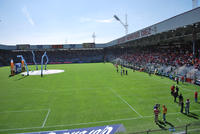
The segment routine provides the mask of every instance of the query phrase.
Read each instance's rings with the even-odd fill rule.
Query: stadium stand
[[[99,50],[55,50],[47,51],[48,56],[50,61],[50,64],[54,64],[71,63],[86,63],[99,62],[103,62],[103,50],[97,49]],[[22,55],[25,57],[28,64],[33,64],[32,54],[30,50],[29,51],[23,50],[25,51],[17,50],[12,51],[8,50],[1,50],[0,57],[1,65],[4,66],[2,65],[6,66],[9,65],[10,59],[14,59],[15,62],[20,62],[18,58],[17,59],[17,55]],[[39,63],[41,62],[41,58],[43,54],[46,51],[35,51],[36,59],[37,63]]]
[[[194,9],[163,21],[148,27],[127,35],[120,38],[104,44],[99,44],[87,43],[79,44],[57,45],[20,45],[12,46],[0,45],[0,66],[4,66],[9,65],[10,59],[13,58],[15,62],[20,62],[16,55],[22,55],[25,57],[28,64],[33,64],[32,55],[31,51],[34,50],[36,57],[36,62],[39,63],[44,52],[46,51],[49,58],[49,64],[76,63],[81,63],[104,62],[104,61],[111,62],[116,62],[125,66],[135,68],[139,70],[149,71],[153,72],[157,71],[161,75],[167,76],[171,78],[185,76],[189,82],[194,82],[200,79],[200,18],[198,17],[200,12],[200,7]]]

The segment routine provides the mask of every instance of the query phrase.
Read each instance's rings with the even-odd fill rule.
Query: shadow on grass
[[[8,76],[9,78],[14,76],[15,75],[10,75]]]
[[[27,75],[24,76],[18,79],[16,79],[16,81],[21,80],[27,77]]]
[[[165,123],[159,120],[160,121],[156,122],[156,125],[158,125],[160,129],[161,128],[162,130],[166,130],[168,129],[164,127],[166,126]]]
[[[189,115],[186,116],[191,117],[198,120],[199,119],[197,114],[193,113],[190,112]]]
[[[190,112],[189,114],[183,113],[184,114],[189,117],[192,118],[199,120],[197,119],[199,119],[197,114],[193,113]]]
[[[167,121],[166,120],[166,124],[170,125],[173,129],[174,125]]]
[[[165,127],[168,125],[171,127],[169,128],[174,128],[174,125],[171,123],[167,121],[165,122],[158,120],[160,121],[156,122],[156,125],[159,125],[157,126],[163,130],[169,130]]]

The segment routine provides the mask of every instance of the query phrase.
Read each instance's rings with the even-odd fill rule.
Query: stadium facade
[[[115,62],[117,58],[119,63],[125,66],[129,66],[132,68],[141,69],[147,71],[157,71],[161,74],[166,76],[175,77],[175,75],[178,77],[184,76],[189,79],[190,82],[195,79],[195,81],[200,80],[200,12],[200,7],[191,10],[170,18],[161,22],[155,24],[132,33],[107,43],[101,44],[90,43],[76,44],[63,44],[41,45],[20,44],[14,45],[0,45],[0,66],[4,66],[9,65],[11,59],[18,63],[17,55],[23,55],[25,58],[28,64],[34,64],[32,58],[32,51],[35,51],[36,55],[36,61],[40,64],[42,55],[46,50],[48,55],[50,64],[75,63],[83,63],[106,62],[104,61]]]
[[[178,35],[180,38],[183,37],[187,40],[189,39],[184,37],[188,36],[187,37],[191,38],[188,40],[192,41],[192,34],[195,29],[196,34],[196,38],[198,41],[200,37],[199,32],[200,34],[199,28],[200,30],[200,7],[196,8],[191,10],[175,16],[163,21],[150,26],[137,31],[129,34],[120,38],[114,40],[110,42],[103,44],[99,44],[91,45],[94,43],[73,44],[65,44],[39,45],[20,44],[18,45],[6,45],[0,44],[0,49],[7,50],[25,50],[32,49],[30,50],[53,49],[73,49],[100,48],[104,48],[119,45],[129,44],[130,45],[138,44],[142,45],[149,44],[155,44],[161,42],[161,43],[169,39],[171,40],[173,36],[172,34],[173,34],[177,37]]]

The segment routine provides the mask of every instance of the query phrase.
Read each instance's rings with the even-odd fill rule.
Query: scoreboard
[[[16,46],[18,50],[25,50],[30,49],[30,44],[17,44]]]
[[[95,48],[95,43],[83,43],[82,46],[83,44],[83,48]]]
[[[52,45],[53,50],[54,49],[58,49],[63,48],[63,45]]]

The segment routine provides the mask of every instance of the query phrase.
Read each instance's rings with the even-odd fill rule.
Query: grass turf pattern
[[[154,75],[149,76],[147,73],[135,71],[128,69],[128,76],[122,76],[116,72],[116,68],[110,63],[94,63],[90,64],[72,64],[50,65],[47,66],[48,69],[62,69],[66,71],[64,73],[40,76],[25,76],[17,75],[13,77],[8,77],[10,73],[10,67],[0,67],[0,133],[11,133],[28,132],[52,130],[59,130],[77,128],[83,128],[88,127],[123,123],[128,133],[129,132],[141,131],[151,129],[157,129],[160,127],[154,123],[153,106],[158,103],[162,105],[165,104],[168,109],[168,112],[166,117],[167,121],[176,126],[183,125],[187,123],[195,122],[199,121],[199,117],[190,117],[180,113],[180,108],[177,103],[173,103],[173,98],[170,94],[170,88],[175,82],[169,79]],[[179,90],[183,95],[185,101],[188,97],[192,103],[190,109],[195,115],[200,115],[200,104],[194,102],[194,92],[199,91],[200,87],[198,86],[186,83],[185,84],[179,83]],[[36,66],[29,66],[29,70],[34,70]],[[170,127],[168,124],[166,128]]]

